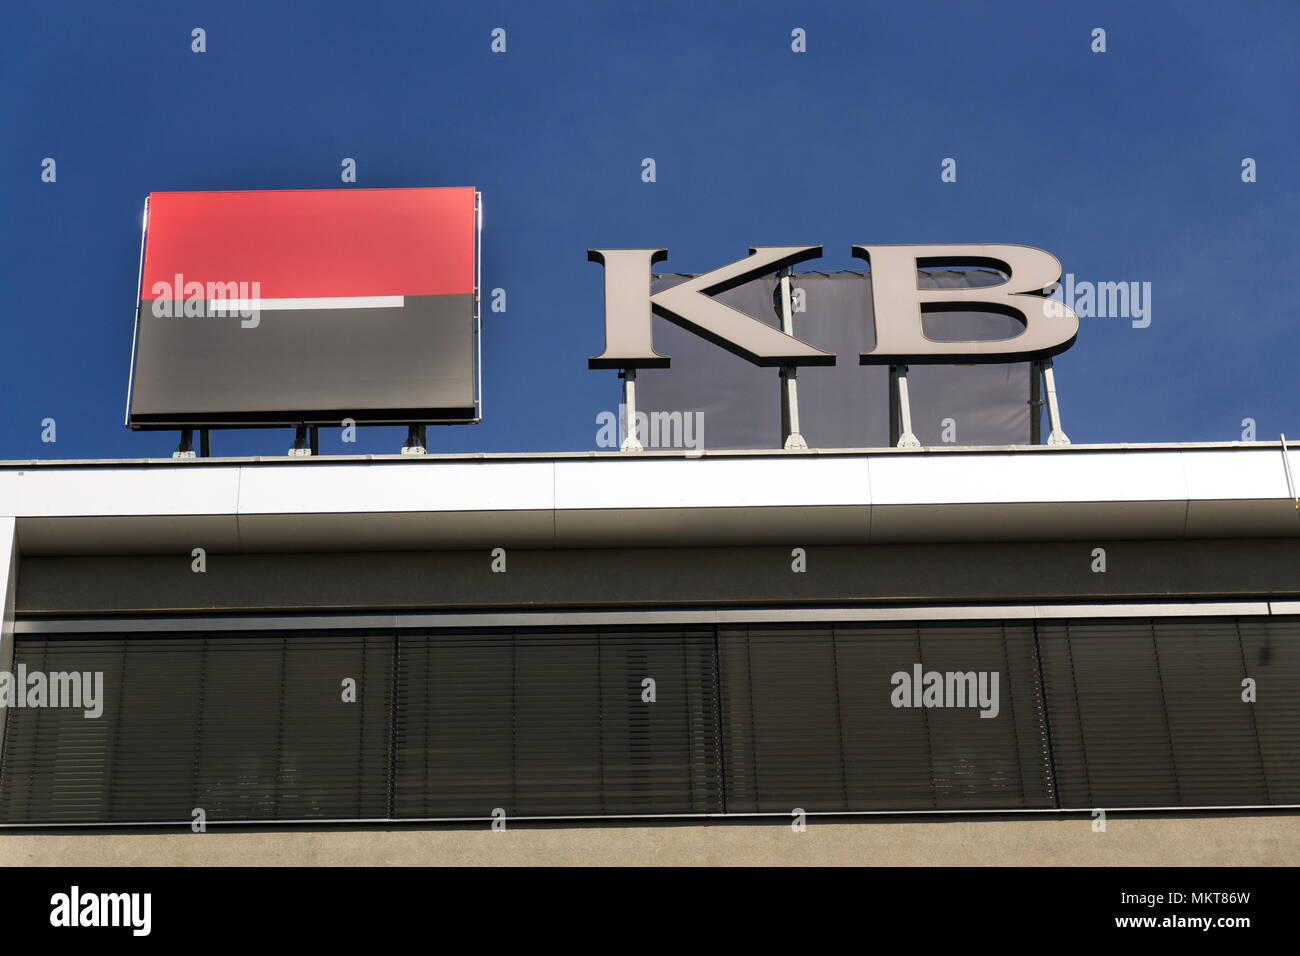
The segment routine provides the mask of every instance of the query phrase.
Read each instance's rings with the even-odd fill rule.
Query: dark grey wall
[[[793,573],[789,548],[721,548],[605,550],[515,550],[507,553],[507,573],[493,573],[489,551],[209,555],[206,573],[192,573],[190,555],[109,557],[28,557],[20,560],[16,608],[22,615],[207,610],[264,610],[573,607],[587,608],[635,606],[975,602],[1138,599],[1284,598],[1300,596],[1300,540],[1271,540],[1143,541],[809,547],[806,573]],[[1092,573],[1092,549],[1106,548],[1107,573]]]

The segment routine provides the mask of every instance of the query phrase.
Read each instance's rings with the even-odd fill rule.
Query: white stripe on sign
[[[208,311],[244,312],[253,311],[379,308],[400,308],[404,306],[404,295],[391,296],[366,296],[298,298],[224,299],[207,301]]]

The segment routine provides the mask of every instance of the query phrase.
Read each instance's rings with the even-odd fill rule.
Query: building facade
[[[17,698],[2,710],[0,857],[29,862],[491,862],[1294,863],[1300,856],[1300,519],[1284,448],[1261,443],[705,453],[333,457],[4,463],[0,468],[0,556],[7,555],[1,658]],[[85,681],[76,707],[55,698],[75,674]]]

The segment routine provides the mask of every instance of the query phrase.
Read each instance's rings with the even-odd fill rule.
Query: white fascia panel
[[[1179,452],[1136,452],[1042,454],[878,456],[870,461],[874,505],[997,504],[1032,503],[1180,501],[1187,499],[1187,485]]]
[[[233,515],[237,510],[240,469],[187,465],[170,468],[146,467],[124,468],[46,468],[0,472],[0,508],[18,517]]]
[[[551,510],[554,506],[553,467],[552,462],[424,462],[418,461],[339,465],[262,465],[241,468],[239,511],[240,515],[355,513],[515,511]]]
[[[870,477],[867,457],[792,456],[748,459],[711,458],[683,459],[630,458],[556,462],[555,506],[559,511],[596,510],[773,507],[811,507],[833,505],[867,506],[870,502]]]
[[[1212,450],[1179,453],[1185,472],[1189,498],[1195,501],[1254,500],[1284,500],[1289,497],[1282,451],[1270,448],[1226,451]],[[1293,451],[1289,453],[1293,475],[1300,475],[1300,454]]]

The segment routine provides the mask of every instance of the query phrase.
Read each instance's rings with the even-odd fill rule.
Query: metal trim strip
[[[16,634],[160,632],[183,630],[210,631],[405,628],[486,628],[509,627],[799,623],[815,622],[866,623],[892,621],[1030,620],[1089,618],[1216,616],[1268,616],[1272,614],[1300,614],[1300,602],[1180,602],[1131,604],[973,605],[943,606],[725,609],[710,608],[680,609],[489,611],[302,614],[171,615],[19,618],[14,625]]]

